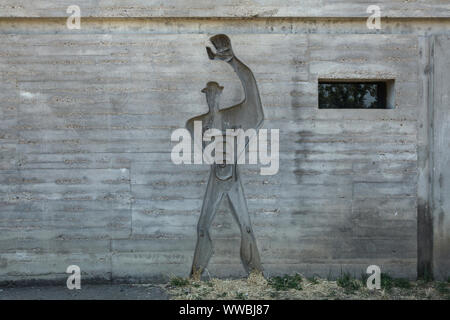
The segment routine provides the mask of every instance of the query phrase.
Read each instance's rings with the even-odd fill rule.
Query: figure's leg
[[[200,216],[197,227],[197,241],[194,256],[190,277],[199,278],[208,264],[209,260],[213,253],[213,246],[209,231],[217,209],[223,196],[223,192],[215,179],[213,171],[211,173],[204,199]]]
[[[262,272],[263,270],[260,260],[260,258],[255,238],[253,232],[245,198],[240,180],[238,179],[228,193],[228,195],[232,208],[233,215],[239,225],[241,234],[241,249],[240,247],[241,260],[247,273],[249,273],[255,270]]]

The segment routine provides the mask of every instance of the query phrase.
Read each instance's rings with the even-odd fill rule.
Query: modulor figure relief
[[[255,238],[253,232],[241,181],[238,166],[235,161],[231,163],[227,162],[221,164],[215,163],[211,165],[210,175],[197,228],[197,242],[190,277],[199,278],[208,264],[213,252],[213,246],[209,231],[216,212],[223,197],[227,196],[230,202],[233,215],[239,226],[241,235],[241,246],[240,250],[241,260],[247,273],[254,271],[263,271]],[[209,112],[189,120],[186,125],[191,134],[194,135],[194,121],[201,121],[203,133],[209,129],[218,129],[224,137],[227,129],[259,129],[263,123],[264,115],[257,84],[252,71],[234,55],[228,36],[221,34],[209,38],[216,50],[215,54],[211,48],[206,47],[208,55],[211,60],[221,60],[227,62],[237,74],[242,84],[245,96],[242,102],[233,106],[219,109],[219,99],[223,88],[217,82],[209,82],[202,91],[206,96]],[[237,154],[244,150],[237,150]]]

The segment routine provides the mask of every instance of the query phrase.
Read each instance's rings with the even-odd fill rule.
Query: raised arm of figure
[[[227,108],[221,109],[221,112],[224,112],[224,120],[227,126],[232,127],[241,128],[245,130],[250,128],[259,129],[263,123],[264,115],[259,92],[256,81],[252,71],[241,61],[233,53],[230,39],[225,34],[220,34],[209,38],[216,50],[215,54],[211,48],[207,47],[207,52],[210,59],[215,60],[221,60],[227,62],[231,66],[238,76],[241,82],[245,96],[242,102]]]

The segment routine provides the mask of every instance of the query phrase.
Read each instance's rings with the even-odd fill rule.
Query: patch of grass
[[[450,289],[448,288],[448,284],[444,282],[437,282],[436,286],[436,290],[441,294],[445,295],[450,294]]]
[[[192,292],[191,291],[189,287],[188,289],[183,291],[184,295],[188,295]]]
[[[333,280],[332,275],[332,273],[330,269],[328,273],[326,280],[327,278],[327,281],[332,281]]]
[[[240,292],[236,292],[235,298],[241,300],[246,300],[247,298],[247,297],[244,293]]]
[[[394,286],[398,288],[407,289],[411,289],[412,286],[409,280],[407,279],[401,278],[398,278],[394,279]]]
[[[228,280],[213,279],[209,281],[196,281],[189,278],[182,278],[178,277],[172,278],[166,287],[172,299],[238,299],[242,300],[259,299],[345,299],[417,299],[421,300],[438,299],[450,299],[450,285],[446,278],[441,281],[425,282],[424,280],[410,281],[406,279],[397,279],[388,274],[382,274],[382,291],[370,291],[365,289],[365,281],[368,275],[347,273],[342,270],[341,276],[329,282],[315,275],[311,278],[305,278],[299,275],[286,275],[267,279],[242,279]],[[317,281],[317,285],[312,284]]]
[[[314,276],[310,278],[308,278],[308,281],[313,284],[317,284],[319,283],[317,278]]]
[[[276,291],[272,291],[274,292],[270,292],[269,296],[272,298],[278,298],[279,297],[279,293]]]
[[[361,275],[360,279],[363,287],[365,287],[367,285],[367,281],[370,275],[370,274],[365,273],[361,273]]]
[[[170,280],[170,285],[177,287],[181,287],[189,285],[189,279],[187,279],[180,277],[172,277]]]
[[[334,289],[329,290],[328,295],[329,298],[333,298],[338,300],[338,292],[337,290],[333,288]]]
[[[352,292],[357,290],[361,287],[361,283],[356,279],[351,276],[350,273],[346,272],[346,273],[341,274],[337,281],[336,280],[337,285],[343,288],[347,291]]]
[[[411,288],[411,284],[409,280],[402,278],[394,278],[389,275],[390,274],[385,273],[381,273],[381,288],[388,290],[390,290],[395,287],[398,288],[406,289],[410,289]]]
[[[268,282],[272,287],[278,291],[285,291],[290,289],[301,290],[302,290],[302,286],[301,285],[302,281],[302,277],[298,274],[294,274],[296,275],[285,275],[281,277],[280,276],[272,277]]]
[[[391,290],[394,286],[394,280],[390,275],[385,273],[381,273],[381,287],[386,290]]]
[[[201,300],[205,299],[205,298],[210,292],[211,291],[207,288],[199,288],[201,289],[194,294],[193,295],[193,299],[196,300]]]

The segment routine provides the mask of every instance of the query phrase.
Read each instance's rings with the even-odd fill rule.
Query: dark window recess
[[[368,81],[364,82],[348,81],[319,81],[319,109],[388,109],[393,108],[393,80],[387,81]]]

